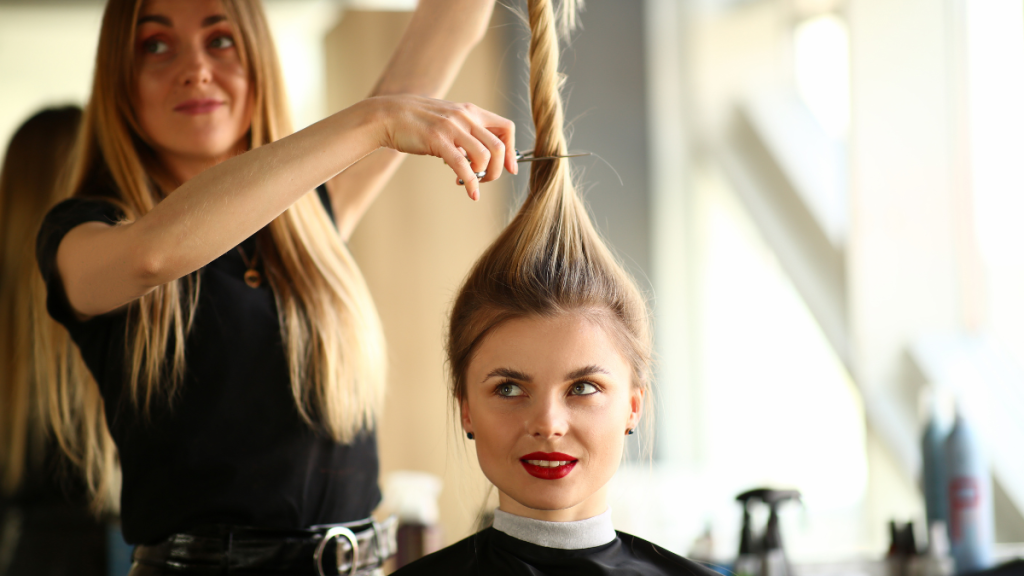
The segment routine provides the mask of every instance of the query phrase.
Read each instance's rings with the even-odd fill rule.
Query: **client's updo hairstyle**
[[[510,224],[478,260],[459,291],[450,316],[447,346],[452,402],[459,403],[465,398],[467,368],[478,345],[489,332],[506,320],[530,316],[550,317],[568,313],[582,313],[601,324],[617,339],[622,352],[633,368],[633,385],[643,389],[649,405],[652,351],[650,317],[643,295],[600,238],[572,182],[568,159],[532,162],[528,196]],[[564,155],[567,151],[561,90],[564,79],[558,72],[559,42],[552,0],[528,0],[528,14],[531,36],[529,55],[530,75],[530,101],[536,134],[534,156]],[[560,17],[562,24],[574,22],[575,2],[563,0]],[[644,423],[650,425],[650,412]]]

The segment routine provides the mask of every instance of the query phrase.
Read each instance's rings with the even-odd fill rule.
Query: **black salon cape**
[[[488,528],[453,545],[418,560],[398,570],[393,576],[603,576],[666,576],[670,575],[705,576],[719,575],[713,571],[635,536],[620,532],[612,542],[597,547],[578,550],[567,550],[548,548],[520,540],[492,528]]]

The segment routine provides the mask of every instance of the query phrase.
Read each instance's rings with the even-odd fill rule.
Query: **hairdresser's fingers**
[[[499,149],[496,163],[494,153],[474,133],[468,132],[456,132],[454,140],[454,144],[461,149],[466,151],[466,156],[476,177],[482,181],[490,181],[494,178],[486,178],[492,165],[497,164],[500,170],[501,159],[504,155],[503,145],[498,144]],[[485,136],[490,133],[483,129],[470,126],[469,129],[475,131],[482,137],[497,140],[493,135]]]
[[[518,164],[515,157],[515,125],[512,121],[492,112],[482,109],[478,109],[482,125],[486,127],[488,131],[495,135],[503,144],[505,152],[504,155],[504,166],[511,174],[518,174]]]
[[[487,148],[489,153],[487,165],[482,167],[473,162],[473,170],[486,172],[481,182],[490,182],[500,177],[503,165],[506,164],[507,152],[506,142],[492,129],[492,125],[505,134],[507,127],[511,122],[491,112],[470,103],[456,104],[457,112],[456,117],[462,122],[463,126],[473,137]]]
[[[445,162],[455,171],[459,183],[465,186],[467,193],[472,200],[477,200],[479,197],[479,180],[470,165],[470,161],[461,153],[455,145],[444,146],[440,151],[440,155]]]
[[[491,160],[492,152],[484,142],[479,139],[475,133],[475,127],[471,124],[466,127],[458,126],[454,131],[453,142],[456,146],[464,151],[464,156],[469,160],[471,168],[475,172],[481,172],[487,170]]]
[[[455,117],[461,121],[464,128],[484,145],[491,155],[484,170],[475,164],[472,169],[485,171],[482,181],[487,182],[497,179],[502,173],[502,166],[506,167],[514,173],[516,169],[515,154],[515,126],[512,121],[474,105],[465,102],[456,106],[457,113]]]
[[[496,135],[487,128],[481,125],[474,125],[470,134],[487,147],[489,154],[489,161],[486,167],[486,173],[481,182],[490,182],[500,177],[506,160],[506,148],[504,142]]]

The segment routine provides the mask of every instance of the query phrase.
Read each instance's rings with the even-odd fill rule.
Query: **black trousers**
[[[200,527],[186,533],[175,534],[159,544],[136,546],[130,576],[220,576],[249,574],[267,576],[319,576],[314,556],[319,544],[323,541],[324,529],[289,531],[222,525]],[[320,563],[326,576],[338,575],[338,549],[336,545],[325,545]],[[359,576],[375,576],[384,574],[375,564],[354,572]],[[372,551],[364,546],[359,558],[364,558]],[[343,574],[351,573],[346,569]]]

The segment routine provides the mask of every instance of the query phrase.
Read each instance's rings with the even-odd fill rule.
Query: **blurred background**
[[[648,294],[656,316],[658,363],[655,453],[648,460],[633,446],[611,489],[616,526],[685,555],[704,534],[702,553],[714,560],[735,557],[742,520],[736,494],[763,485],[800,489],[804,504],[783,509],[782,524],[789,555],[799,563],[884,555],[890,520],[924,522],[921,439],[926,418],[922,398],[940,389],[976,427],[990,465],[996,542],[1024,543],[1024,254],[1024,3],[1014,0],[587,0],[581,28],[564,54],[572,149],[595,152],[574,162],[596,224]],[[440,159],[410,158],[363,221],[350,244],[377,300],[390,345],[391,384],[380,438],[385,492],[395,470],[430,472],[441,479],[438,513],[443,543],[453,543],[473,531],[479,510],[494,499],[447,405],[442,340],[447,309],[462,277],[512,213],[527,184],[524,175],[485,185],[480,203],[470,203]],[[298,129],[367,95],[401,34],[415,0],[266,0]],[[44,106],[87,102],[102,7],[100,0],[1,0],[0,7],[0,147],[24,119]],[[488,36],[470,57],[449,97],[477,104],[517,120],[519,150],[531,148],[525,59],[528,30],[510,9],[498,6]]]

